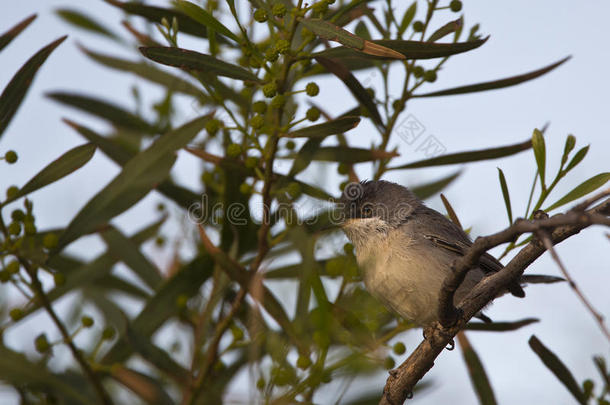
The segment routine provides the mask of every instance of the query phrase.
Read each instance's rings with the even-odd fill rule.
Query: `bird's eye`
[[[373,215],[373,207],[369,204],[365,204],[362,209],[362,213],[363,217],[368,218],[372,217]]]

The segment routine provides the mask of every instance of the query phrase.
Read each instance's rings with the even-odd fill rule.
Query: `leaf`
[[[3,49],[24,30],[37,16],[37,14],[33,14],[28,17],[4,33],[0,37],[0,51]]]
[[[183,266],[170,278],[165,281],[154,296],[150,298],[142,310],[131,323],[131,329],[140,336],[150,336],[170,318],[180,311],[176,303],[177,298],[182,295],[189,297],[197,293],[200,287],[212,274],[214,264],[209,254],[197,257],[189,263]],[[128,343],[127,336],[121,336],[100,362],[109,365],[126,360],[131,354],[133,349]]]
[[[0,379],[4,384],[8,383],[14,387],[28,387],[28,392],[35,390],[50,396],[63,399],[59,403],[76,404],[90,404],[97,403],[98,399],[94,394],[90,388],[90,384],[85,380],[83,376],[75,374],[56,374],[49,372],[46,367],[41,367],[40,363],[28,360],[26,356],[21,353],[16,352],[0,344]]]
[[[576,143],[576,138],[572,135],[568,135],[564,146],[564,150],[561,161],[561,168],[566,163],[570,153],[574,148]]]
[[[361,19],[357,24],[354,31],[356,35],[367,40],[371,40],[371,35],[367,27],[365,22]]]
[[[47,93],[47,97],[66,105],[76,108],[107,120],[117,127],[140,132],[140,131],[152,134],[156,134],[162,130],[155,127],[142,119],[137,115],[129,112],[118,106],[96,98],[70,93],[59,92]]]
[[[404,55],[391,49],[377,43],[363,39],[332,23],[321,19],[310,19],[304,18],[300,20],[301,24],[318,36],[331,41],[336,41],[349,48],[362,52],[362,53],[385,58],[400,59],[405,59]]]
[[[534,335],[532,335],[528,342],[533,351],[536,353],[545,365],[562,383],[580,404],[587,405],[587,400],[579,385],[570,371],[558,357],[551,351]]]
[[[610,180],[610,172],[604,172],[606,173],[601,173],[590,178],[579,185],[569,192],[563,197],[545,209],[543,210],[546,212],[562,206],[588,194],[594,191],[602,186]]]
[[[188,1],[178,0],[173,3],[177,5],[179,10],[190,17],[194,20],[212,30],[233,40],[238,43],[240,42],[238,37],[217,19],[201,7]]]
[[[438,180],[421,185],[412,187],[409,188],[417,197],[423,200],[428,198],[432,196],[441,191],[450,184],[458,177],[461,175],[462,171],[460,170]]]
[[[510,197],[506,180],[503,172],[499,167],[498,170],[499,179],[504,200],[508,216],[509,221],[509,225],[513,223],[512,211]]]
[[[462,352],[464,360],[467,366],[470,378],[481,405],[493,405],[497,404],[494,393],[482,363],[477,353],[471,345],[464,332],[462,330],[457,336]]]
[[[377,107],[372,97],[362,86],[353,74],[343,65],[338,61],[319,56],[316,56],[315,59],[330,72],[337,76],[341,80],[343,81],[353,95],[367,110],[370,114],[373,121],[379,126],[384,127],[382,119],[377,109]]]
[[[93,156],[96,149],[95,145],[89,143],[73,148],[46,166],[20,189],[16,195],[4,202],[4,204],[17,199],[46,186],[70,174],[86,164]]]
[[[460,18],[449,22],[435,31],[428,39],[427,42],[431,43],[435,42],[444,37],[459,30],[463,27],[463,19],[461,16]]]
[[[316,152],[319,148],[323,138],[311,138],[306,141],[298,152],[294,159],[293,163],[288,175],[289,177],[293,177],[307,168],[313,159]]]
[[[542,188],[544,190],[546,189],[545,180],[546,154],[546,150],[544,138],[542,134],[538,129],[534,129],[532,137],[532,146],[534,153],[537,165]]]
[[[151,263],[141,252],[137,244],[133,242],[114,227],[111,226],[100,233],[108,248],[108,253],[115,258],[121,261],[126,265],[133,270],[136,275],[151,289],[156,290],[162,282],[163,278],[160,273],[158,268]]]
[[[374,40],[373,43],[386,47],[400,53],[410,60],[439,58],[453,55],[469,51],[478,48],[486,42],[487,38],[484,39],[458,43],[431,43],[418,41],[396,40]],[[387,58],[364,54],[346,47],[335,47],[312,54],[313,57],[321,56],[338,60],[351,70],[361,69],[374,66],[375,60],[383,60]]]
[[[563,173],[567,173],[580,163],[584,158],[587,154],[589,149],[589,145],[587,145],[579,150],[574,156],[568,164]]]
[[[107,67],[123,72],[130,72],[146,80],[164,87],[170,91],[178,92],[196,97],[202,101],[205,99],[204,93],[194,85],[186,80],[163,71],[153,66],[149,63],[141,62],[134,62],[94,52],[83,47],[79,47],[85,54],[97,62]]]
[[[68,36],[64,36],[54,41],[39,51],[27,61],[13,77],[0,96],[0,138],[8,125],[16,112],[27,92],[38,70],[48,57]]]
[[[539,77],[553,70],[571,58],[571,55],[562,60],[540,69],[520,75],[498,80],[491,81],[457,87],[433,92],[429,93],[417,94],[412,95],[413,98],[420,97],[418,98],[463,94],[504,88],[517,85],[522,83]]]
[[[110,30],[90,17],[84,14],[79,11],[65,8],[56,9],[56,14],[62,19],[72,25],[97,34],[113,39],[119,39],[119,37]]]
[[[403,165],[389,168],[388,170],[397,170],[413,168],[447,165],[479,161],[499,158],[513,155],[531,148],[531,140],[520,143],[501,147],[485,149],[476,151],[462,152],[444,155],[428,159],[426,159]]]
[[[186,70],[191,70],[209,73],[241,80],[259,82],[258,77],[252,73],[236,65],[230,64],[205,54],[179,48],[167,47],[139,47],[140,50],[144,56],[156,62],[166,65],[180,68]]]
[[[463,227],[455,211],[450,203],[446,197],[441,193],[441,199],[446,210],[448,215],[452,222],[460,228],[463,229]]]
[[[207,38],[207,30],[187,15],[179,11],[160,7],[148,6],[136,1],[122,2],[115,0],[106,0],[106,2],[123,10],[129,14],[143,17],[149,21],[157,23],[161,23],[162,19],[165,18],[171,23],[174,17],[177,19],[179,28],[180,31],[188,34],[204,38]]]
[[[332,146],[328,147],[320,147],[313,153],[312,160],[345,163],[358,163],[370,161],[374,161],[380,159],[385,159],[400,156],[395,152],[389,152],[385,151],[351,147],[337,146]]]
[[[360,119],[359,117],[344,117],[323,123],[295,130],[285,135],[285,137],[295,138],[304,137],[310,138],[317,137],[323,138],[327,136],[346,132],[358,126]]]
[[[110,376],[134,393],[146,403],[162,405],[171,405],[175,403],[168,394],[163,390],[161,382],[143,373],[125,367],[119,364],[115,364],[110,369]]]
[[[417,1],[414,1],[404,14],[398,30],[399,36],[402,36],[411,23],[416,13],[417,9]]]
[[[64,233],[60,236],[58,250],[62,248],[84,234],[93,231],[130,207],[150,192],[152,188],[166,178],[176,158],[175,152],[182,148],[196,136],[203,127],[209,117],[199,117],[177,129],[160,136],[151,146],[127,162],[120,173],[85,205],[71,222]]]
[[[508,322],[494,322],[490,323],[478,322],[469,322],[466,326],[466,330],[479,331],[487,331],[498,332],[511,331],[519,329],[523,327],[540,321],[536,318],[527,318],[518,321]]]

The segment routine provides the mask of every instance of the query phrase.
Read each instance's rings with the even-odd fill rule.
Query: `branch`
[[[590,206],[610,194],[609,189],[583,202],[564,214],[559,214],[549,218],[539,219],[531,221],[520,219],[507,229],[489,236],[477,238],[466,254],[456,260],[452,266],[453,273],[446,278],[440,293],[439,317],[444,323],[435,323],[425,338],[408,358],[397,369],[393,370],[388,378],[380,404],[402,404],[412,392],[415,385],[433,366],[436,358],[470,319],[505,289],[512,282],[522,275],[525,269],[547,250],[539,240],[534,239],[527,245],[501,270],[485,278],[475,286],[456,309],[453,304],[454,293],[461,283],[469,270],[476,266],[481,255],[491,248],[510,241],[522,234],[544,230],[549,232],[549,238],[553,245],[561,242],[593,224],[601,224],[610,226],[610,198],[591,209],[585,210]]]

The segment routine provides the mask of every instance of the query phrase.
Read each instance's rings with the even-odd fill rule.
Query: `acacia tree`
[[[400,150],[388,149],[392,136],[415,138],[414,128],[399,125],[406,105],[422,97],[438,97],[504,88],[537,78],[564,63],[567,58],[537,70],[503,79],[425,93],[425,83],[434,82],[447,59],[485,45],[476,25],[465,31],[462,17],[452,21],[451,13],[461,12],[461,1],[414,3],[398,16],[391,2],[353,1],[251,1],[251,9],[230,1],[196,3],[178,0],[159,8],[139,2],[105,1],[125,12],[125,34],[119,35],[77,9],[57,10],[65,21],[128,47],[135,55],[128,60],[81,46],[86,55],[102,65],[164,88],[165,97],[154,105],[155,118],[128,111],[117,103],[67,89],[48,94],[53,100],[106,120],[111,128],[104,135],[70,119],[64,122],[87,141],[57,158],[22,187],[10,187],[0,205],[0,278],[6,287],[22,292],[24,299],[3,312],[1,331],[11,330],[38,312],[46,312],[59,332],[60,339],[50,342],[45,332],[35,338],[36,355],[0,344],[0,378],[20,393],[23,403],[112,403],[125,400],[125,387],[143,403],[220,403],[229,386],[249,371],[255,396],[243,402],[295,403],[328,402],[343,398],[343,391],[330,398],[315,397],[319,388],[332,381],[345,380],[395,366],[393,356],[405,353],[404,343],[387,343],[415,325],[389,313],[362,288],[351,244],[344,245],[342,254],[318,255],[315,243],[338,229],[332,205],[304,216],[297,208],[306,201],[332,202],[347,182],[359,180],[353,166],[363,162],[373,162],[370,178],[380,179],[388,172],[501,158],[532,149],[537,168],[523,217],[516,219],[503,171],[498,174],[510,224],[509,228],[479,240],[453,266],[453,274],[443,284],[439,325],[389,378],[387,385],[350,403],[402,403],[456,334],[481,404],[495,404],[493,391],[464,329],[511,331],[535,321],[531,319],[489,324],[470,322],[470,318],[548,249],[569,278],[552,246],[593,224],[610,224],[608,190],[585,200],[561,215],[546,215],[598,189],[610,179],[610,172],[593,176],[559,199],[551,191],[585,157],[588,146],[575,151],[576,139],[568,135],[557,174],[547,174],[543,130],[534,130],[532,137],[511,145],[435,156],[399,166],[393,163]],[[105,154],[122,169],[61,229],[40,230],[36,227],[34,206],[27,196],[84,166],[96,152]],[[193,235],[191,257],[178,255],[172,267],[163,272],[142,252],[142,245],[151,238],[163,245],[159,230],[163,222],[177,218],[162,207],[157,220],[133,235],[125,235],[112,221],[153,190],[188,220],[182,232]],[[559,359],[532,335],[530,346],[580,403],[607,403],[610,377],[603,358],[594,358],[605,385],[595,390],[590,379],[580,385]],[[0,96],[0,136],[7,128],[38,69],[66,37],[62,37],[41,49],[15,74]],[[455,308],[452,293],[485,251],[499,245],[519,252],[502,271],[486,279]],[[352,108],[333,117],[318,96],[317,76],[333,76],[353,98]],[[202,192],[177,185],[170,174],[180,149],[201,158]],[[85,313],[76,321],[57,311],[55,301],[74,291],[100,314],[98,320]],[[91,233],[100,236],[107,250],[89,262],[64,251],[71,243]],[[172,333],[187,334],[192,346],[176,353],[153,337],[163,326],[177,322],[187,327]],[[338,163],[339,189],[320,188],[320,174],[307,169],[323,162]],[[437,194],[458,177],[454,174],[412,189],[422,200]],[[55,346],[67,345],[75,366],[61,372],[50,365]],[[352,73],[362,70],[379,72],[384,87],[379,95],[364,86]],[[352,146],[361,121],[369,121],[377,132],[368,149]],[[276,298],[279,288],[270,280],[293,279],[294,311]],[[33,15],[0,36],[0,51],[35,19]],[[142,310],[134,317],[127,316],[117,292],[142,303]],[[198,115],[188,122],[178,122],[177,107],[187,99]],[[98,327],[97,339],[78,346],[74,339],[82,329]],[[121,261],[138,277],[132,282],[112,270]],[[179,47],[185,36],[196,38],[197,51]],[[9,165],[18,162],[17,153],[8,150],[3,158]],[[339,294],[330,299],[326,286],[336,283]],[[604,322],[581,294],[607,336]],[[449,217],[459,223],[454,211],[443,195]],[[401,89],[397,98],[392,97],[389,87]]]

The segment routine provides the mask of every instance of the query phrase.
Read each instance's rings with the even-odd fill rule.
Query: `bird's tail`
[[[535,274],[531,275],[525,275],[521,276],[520,281],[521,284],[549,284],[559,282],[566,281],[564,278],[555,276],[543,275],[538,275]]]

